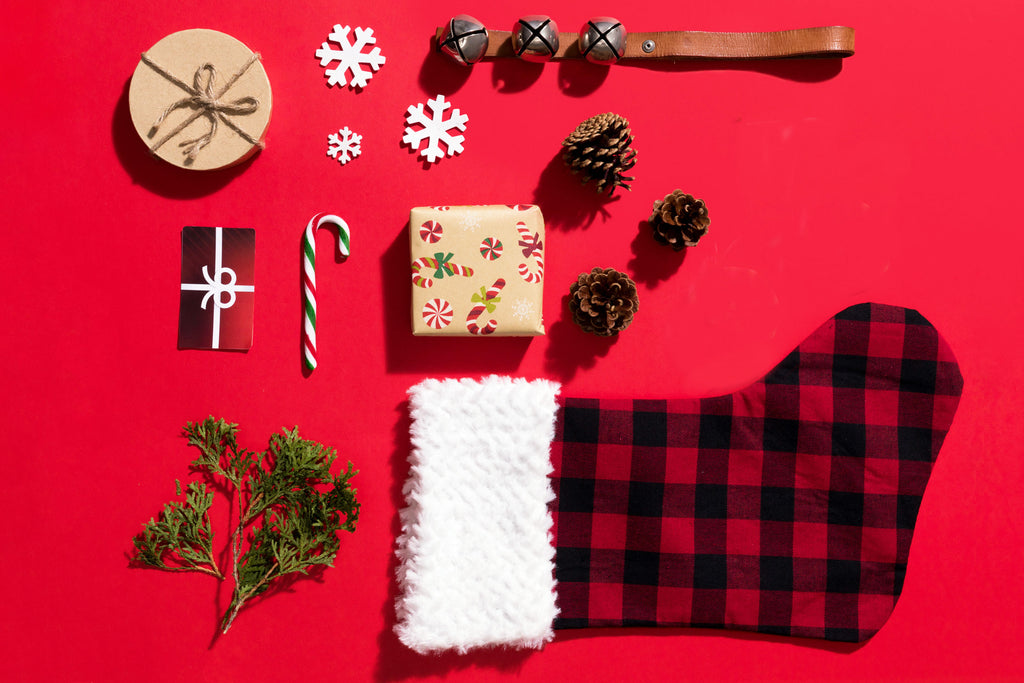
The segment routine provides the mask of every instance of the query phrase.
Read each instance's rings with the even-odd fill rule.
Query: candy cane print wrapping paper
[[[543,317],[543,292],[545,245],[544,221],[538,206],[524,204],[502,205],[417,207],[411,210],[409,229],[412,296],[412,327],[414,335],[491,336],[531,336],[544,334]]]

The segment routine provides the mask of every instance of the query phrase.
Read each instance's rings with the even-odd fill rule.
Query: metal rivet
[[[641,49],[646,53],[650,53],[654,51],[656,46],[654,40],[647,40],[642,43]]]

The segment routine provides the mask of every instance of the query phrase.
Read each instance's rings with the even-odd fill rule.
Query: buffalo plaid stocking
[[[693,400],[556,399],[558,385],[542,380],[428,380],[410,389],[413,439],[399,552],[398,635],[419,652],[492,646],[539,647],[554,636],[552,629],[619,626],[686,626],[737,629],[856,642],[872,636],[888,618],[902,589],[917,513],[936,457],[956,411],[963,382],[950,348],[917,311],[864,303],[845,310],[818,329],[764,378],[733,395]]]
[[[914,310],[865,303],[845,310],[822,326],[763,379],[732,395],[698,400],[616,400],[565,398],[552,449],[558,617],[554,628],[601,626],[684,626],[737,629],[845,641],[865,641],[884,624],[902,590],[916,517],[936,457],[953,418],[963,383],[952,352],[931,325]]]

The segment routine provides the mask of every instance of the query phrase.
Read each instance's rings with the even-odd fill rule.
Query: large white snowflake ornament
[[[361,153],[361,135],[353,133],[348,127],[344,127],[336,133],[328,134],[328,144],[327,155],[334,158],[343,165],[350,161]]]
[[[348,82],[351,88],[363,88],[374,74],[370,71],[363,69],[361,65],[368,65],[375,73],[386,60],[378,46],[367,52],[363,52],[363,48],[376,42],[372,28],[355,27],[355,43],[349,41],[350,27],[336,24],[327,39],[337,44],[339,48],[332,47],[329,42],[324,42],[320,48],[316,50],[316,55],[320,60],[320,65],[324,67],[337,60],[338,66],[325,69],[328,86],[337,85],[346,86],[346,72],[352,72]]]
[[[465,131],[469,117],[461,113],[459,109],[453,109],[448,119],[443,118],[445,111],[452,106],[451,102],[446,102],[442,94],[433,99],[428,99],[427,104],[433,114],[429,117],[425,115],[423,102],[408,107],[406,119],[407,124],[402,142],[409,145],[413,151],[418,150],[422,141],[427,140],[428,144],[418,153],[431,163],[446,156],[452,156],[463,151],[464,135],[453,135],[448,132],[454,129]],[[441,149],[440,142],[445,142],[446,151]],[[419,130],[413,126],[422,126]]]

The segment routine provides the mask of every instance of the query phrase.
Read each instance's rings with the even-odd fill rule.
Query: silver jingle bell
[[[621,59],[625,51],[626,39],[626,30],[618,20],[608,17],[594,17],[584,24],[579,33],[579,50],[588,61],[598,64],[612,64]]]
[[[439,49],[455,61],[464,65],[472,65],[481,60],[486,52],[489,42],[489,36],[486,27],[475,18],[466,14],[460,14],[451,18],[443,28],[441,34],[438,39]]]
[[[559,37],[557,24],[549,17],[541,15],[530,15],[520,18],[515,24],[512,31],[512,44],[515,55],[523,60],[531,62],[545,62],[551,59],[558,50],[559,46]]]

